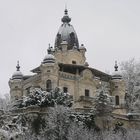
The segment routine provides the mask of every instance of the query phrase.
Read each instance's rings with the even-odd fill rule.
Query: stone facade
[[[75,31],[70,22],[71,21],[68,15],[67,10],[65,10],[64,18],[63,16],[62,20],[62,24],[56,36],[55,44],[54,48],[49,46],[48,50],[48,54],[41,63],[40,66],[32,70],[35,75],[27,76],[22,74],[19,69],[19,63],[17,67],[17,72],[13,74],[12,78],[9,81],[11,100],[13,102],[17,100],[22,98],[22,96],[27,96],[33,88],[38,87],[45,91],[49,91],[58,87],[63,91],[67,92],[73,96],[74,102],[74,108],[90,108],[92,105],[92,101],[97,93],[97,89],[98,90],[102,84],[106,85],[107,93],[112,97],[114,105],[117,107],[121,107],[124,102],[125,90],[125,83],[122,78],[117,72],[117,69],[115,74],[111,75],[105,73],[88,66],[85,55],[86,49],[84,45],[79,46],[78,39]]]

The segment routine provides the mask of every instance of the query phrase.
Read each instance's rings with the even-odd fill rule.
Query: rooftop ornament
[[[118,71],[118,68],[117,61],[115,61],[115,67],[114,65],[115,71]]]

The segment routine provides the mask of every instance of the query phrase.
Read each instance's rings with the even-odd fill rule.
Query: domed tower
[[[61,44],[64,40],[65,42],[66,40],[68,48],[66,49],[70,50],[73,49],[73,48],[75,45],[77,50],[79,47],[79,45],[77,35],[73,27],[70,23],[71,19],[68,15],[68,11],[69,10],[65,9],[63,18],[61,19],[62,23],[62,25],[60,27],[56,36],[55,43],[55,48],[62,49]]]
[[[84,47],[84,50],[82,45],[82,48],[80,47],[79,46],[78,38],[76,33],[73,27],[70,23],[71,22],[71,18],[68,15],[68,10],[66,9],[65,8],[64,15],[61,20],[62,22],[62,24],[59,29],[55,39],[54,54],[58,62],[68,64],[75,64],[84,65],[86,60],[85,55],[86,50]]]
[[[125,90],[126,89],[125,82],[122,77],[118,70],[117,60],[116,62],[115,60],[115,67],[114,65],[115,71],[112,75],[112,80],[111,81],[112,85],[111,86],[112,92],[112,96],[116,97],[115,98],[115,106],[118,107],[122,107],[120,106],[124,105]]]
[[[42,89],[47,91],[49,92],[56,87],[57,87],[58,75],[58,70],[59,70],[57,62],[56,64],[56,60],[55,56],[51,53],[52,51],[51,52],[50,48],[49,46],[48,53],[43,60],[43,61],[40,68],[41,72],[41,87]]]
[[[11,101],[17,100],[21,98],[23,94],[22,93],[22,85],[23,75],[20,70],[19,61],[17,63],[16,69],[17,67],[17,71],[13,73],[15,74],[12,75],[12,77],[9,81],[10,91]]]

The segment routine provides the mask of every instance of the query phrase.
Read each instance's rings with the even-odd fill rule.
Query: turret
[[[73,27],[70,23],[71,21],[71,19],[68,14],[68,10],[66,9],[65,9],[63,18],[61,19],[62,23],[62,24],[59,29],[55,39],[55,48],[60,49],[61,49],[61,43],[64,41],[68,42],[67,43],[67,47],[68,45],[67,49],[69,50],[73,49],[73,46],[76,46],[78,50],[79,47],[78,38],[76,33]]]
[[[41,73],[41,83],[42,81],[41,86],[41,87],[44,91],[45,90],[49,92],[50,91],[56,87],[57,87],[58,74],[58,70],[59,70],[57,62],[54,55],[50,52],[52,51],[48,51],[48,53],[43,60],[43,61],[40,67]]]
[[[85,56],[86,49],[84,45],[85,44],[81,44],[80,49],[79,47],[80,52],[84,55],[82,56]]]
[[[115,105],[119,107],[123,105],[124,103],[125,89],[126,89],[125,86],[125,82],[122,77],[122,76],[118,70],[117,60],[116,62],[115,60],[115,67],[114,65],[115,70],[113,74],[112,73],[112,77],[111,84],[112,84],[111,89],[112,96],[116,97],[115,98]]]
[[[62,24],[59,29],[55,39],[55,43],[54,50],[55,50],[54,55],[59,63],[70,64],[85,65],[85,59],[86,61],[85,55],[86,49],[83,44],[79,49],[79,43],[77,35],[75,29],[74,31],[74,27],[70,24],[71,20],[71,19],[68,14],[68,10],[66,9],[65,9],[63,18],[62,19],[61,18]]]
[[[10,92],[11,100],[12,102],[16,100],[21,99],[21,98],[23,95],[22,91],[22,87],[23,75],[20,70],[19,61],[17,63],[16,69],[17,68],[16,72],[13,73],[15,74],[13,74],[11,79],[9,80]]]

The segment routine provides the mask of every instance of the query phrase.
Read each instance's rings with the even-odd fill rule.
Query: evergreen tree
[[[98,116],[101,116],[106,115],[111,113],[113,108],[110,97],[109,96],[107,93],[106,88],[102,86],[99,90],[95,99],[95,111]]]

